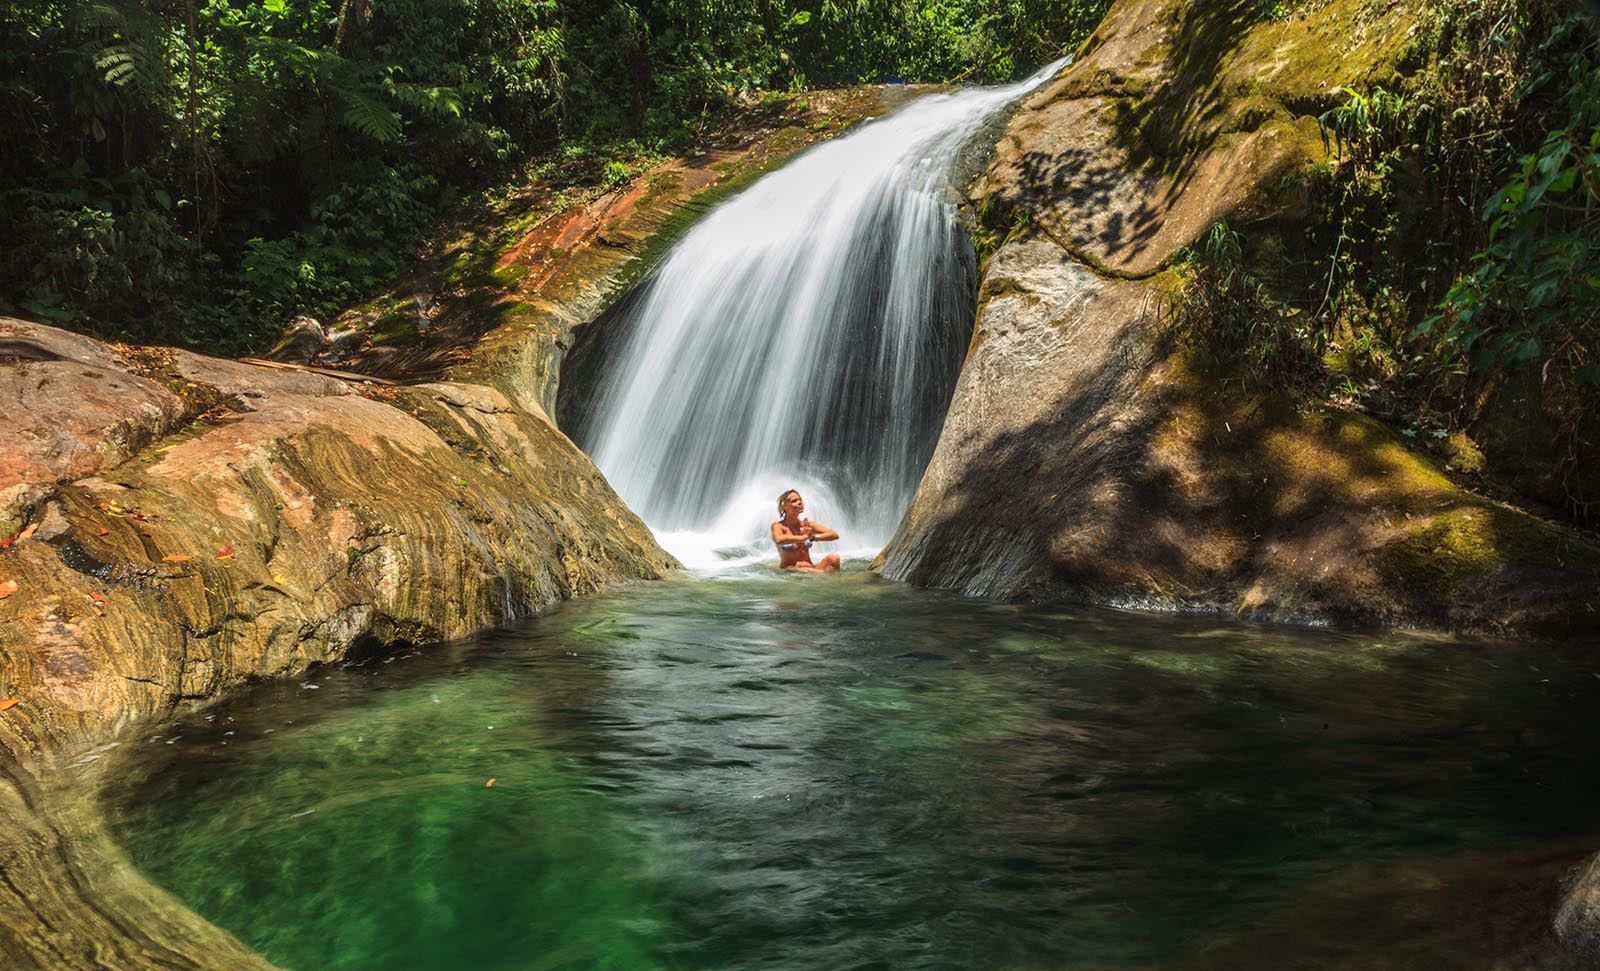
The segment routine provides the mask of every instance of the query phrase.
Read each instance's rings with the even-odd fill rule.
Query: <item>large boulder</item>
[[[103,835],[88,776],[70,766],[141,721],[261,677],[293,676],[316,664],[466,635],[613,582],[661,576],[675,565],[582,453],[541,414],[524,410],[494,388],[455,382],[384,388],[166,350],[119,348],[23,321],[0,319],[0,422],[9,432],[0,449],[0,524],[6,531],[0,569],[0,697],[17,702],[0,713],[0,868],[0,952],[7,967],[250,967],[254,957],[142,880]]]
[[[1578,534],[1460,489],[1375,421],[1225,384],[1200,354],[1174,346],[1162,324],[1176,287],[1174,257],[1216,221],[1291,227],[1305,212],[1293,175],[1326,152],[1313,115],[1339,85],[1365,86],[1391,74],[1413,24],[1414,4],[1332,4],[1280,20],[1261,19],[1252,4],[1122,0],[1066,72],[1029,99],[1011,121],[990,168],[972,189],[981,228],[1001,238],[986,262],[977,327],[939,442],[913,503],[877,566],[886,577],[985,596],[1187,608],[1269,619],[1498,633],[1573,636],[1600,631],[1600,547]]]

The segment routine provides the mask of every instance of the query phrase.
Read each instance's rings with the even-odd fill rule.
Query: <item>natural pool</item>
[[[1547,921],[1562,870],[1599,845],[1600,661],[1589,651],[1257,627],[1199,619],[989,604],[915,590],[862,575],[797,577],[756,569],[728,576],[634,585],[557,608],[518,629],[253,690],[124,747],[110,799],[117,834],[142,870],[217,924],[290,969],[771,969],[1558,969]]]

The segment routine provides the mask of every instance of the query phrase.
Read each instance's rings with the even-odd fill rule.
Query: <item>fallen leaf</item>
[[[17,536],[15,534],[2,537],[0,537],[0,550],[9,549],[17,540]]]
[[[140,522],[145,522],[146,518],[143,514],[135,513],[130,517],[133,521]]]
[[[216,558],[221,559],[232,558],[236,553],[235,549],[230,545],[221,547],[217,551]]]
[[[163,557],[163,562],[175,563],[188,562],[194,558],[189,555],[174,554]]]
[[[18,592],[20,588],[19,583],[13,579],[0,583],[0,600],[8,598]]]
[[[29,539],[36,533],[39,527],[39,523],[35,523],[28,526],[17,535],[17,541],[21,541]]]
[[[485,784],[485,788],[492,788],[494,785],[496,780],[495,777],[490,777]]]
[[[105,536],[109,534],[109,529],[103,528],[97,530],[97,536]]]
[[[97,603],[106,603],[106,597],[96,592],[90,592],[88,595],[90,599]]]
[[[0,711],[5,711],[19,704],[19,700],[14,698],[7,698],[5,699],[0,699]]]

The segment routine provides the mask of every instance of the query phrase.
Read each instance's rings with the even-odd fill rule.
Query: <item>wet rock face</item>
[[[42,967],[249,966],[245,952],[188,947],[220,935],[130,875],[75,803],[82,795],[54,796],[58,767],[131,724],[254,678],[292,675],[350,652],[459,637],[619,580],[658,577],[675,565],[587,460],[551,423],[486,386],[445,383],[377,389],[295,371],[272,371],[175,351],[124,350],[23,321],[0,319],[0,418],[12,432],[0,447],[7,549],[0,551],[0,583],[15,581],[17,590],[0,601],[0,696],[20,702],[0,714],[0,797],[12,819],[0,832],[0,855],[11,879],[0,887],[0,954]]]
[[[1161,320],[1178,280],[1164,267],[1218,219],[1293,227],[1304,209],[1287,176],[1324,151],[1312,113],[1331,90],[1391,74],[1413,11],[1398,3],[1375,15],[1339,1],[1282,21],[1263,20],[1247,5],[1123,1],[1115,6],[1072,67],[1024,103],[972,193],[983,226],[1008,230],[984,269],[977,328],[938,446],[912,505],[877,566],[886,577],[986,596],[1235,612],[1256,619],[1579,637],[1600,631],[1600,547],[1580,536],[1461,491],[1381,426],[1357,415],[1303,411],[1289,399],[1230,388],[1200,358],[1165,341]]]

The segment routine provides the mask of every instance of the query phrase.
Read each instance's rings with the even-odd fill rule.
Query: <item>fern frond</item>
[[[93,51],[93,62],[107,84],[144,93],[157,93],[165,88],[170,74],[167,58],[168,25],[158,16],[132,3],[97,2],[85,5],[77,11],[77,26],[100,44]]]
[[[359,90],[347,89],[338,93],[344,105],[339,119],[362,134],[380,143],[397,141],[403,132],[403,120],[397,112]]]
[[[383,84],[385,91],[401,104],[430,116],[460,118],[463,113],[462,98],[456,88],[443,86],[426,86],[405,82],[396,82],[386,78]]]

